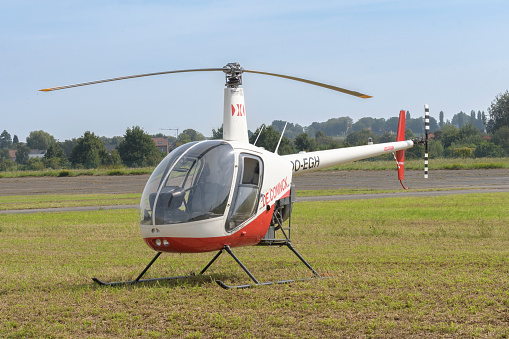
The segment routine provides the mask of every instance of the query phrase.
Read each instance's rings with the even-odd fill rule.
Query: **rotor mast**
[[[224,104],[223,127],[223,140],[249,143],[247,124],[245,105],[243,89],[239,86],[242,85],[242,74],[244,70],[239,63],[229,63],[223,67],[223,71],[226,75],[226,82],[224,92]]]

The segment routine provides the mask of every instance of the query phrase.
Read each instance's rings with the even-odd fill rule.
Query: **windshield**
[[[201,220],[223,216],[231,187],[234,167],[234,155],[233,148],[228,144],[222,141],[204,141],[184,145],[171,152],[158,166],[150,178],[145,188],[140,205],[140,223],[150,225],[173,224]]]

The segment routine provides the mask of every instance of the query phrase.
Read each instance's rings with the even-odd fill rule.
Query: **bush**
[[[0,162],[0,171],[9,171],[15,169],[16,166],[13,160],[9,158],[2,158]]]
[[[72,172],[68,170],[62,170],[58,172],[58,177],[67,177],[71,176]]]
[[[454,148],[452,151],[452,153],[454,157],[469,158],[473,157],[474,153],[474,148],[466,147],[462,147],[458,148]]]

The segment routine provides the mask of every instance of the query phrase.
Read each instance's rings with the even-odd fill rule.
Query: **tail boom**
[[[403,141],[369,145],[360,146],[328,150],[287,155],[281,156],[290,161],[293,166],[293,173],[296,174],[305,173],[342,164],[368,158],[379,155],[402,150],[413,147],[414,144],[412,140],[407,140]]]

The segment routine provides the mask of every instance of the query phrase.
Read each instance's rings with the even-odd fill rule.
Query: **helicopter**
[[[110,286],[155,281],[188,278],[196,274],[148,279],[141,279],[162,253],[187,253],[218,252],[197,275],[203,275],[224,251],[228,253],[252,280],[254,284],[228,285],[219,280],[215,281],[225,289],[285,283],[323,277],[296,251],[291,242],[291,217],[293,204],[296,200],[295,186],[292,182],[292,176],[387,153],[393,153],[397,163],[399,179],[403,188],[404,168],[404,150],[412,147],[417,143],[425,143],[427,156],[427,126],[425,139],[405,140],[405,112],[401,110],[396,142],[360,146],[287,155],[278,155],[279,142],[275,150],[267,150],[249,143],[242,77],[244,73],[250,73],[284,78],[326,88],[365,99],[372,96],[339,87],[292,76],[245,69],[238,63],[230,63],[220,68],[189,69],[134,75],[39,90],[45,92],[121,80],[166,74],[192,72],[224,72],[226,77],[224,92],[223,131],[223,140],[206,140],[187,143],[173,150],[159,164],[148,179],[141,198],[139,210],[139,224],[143,241],[157,253],[136,279],[130,281],[106,282],[92,278],[97,284]],[[259,282],[233,252],[233,247],[254,246],[287,246],[313,274],[312,278]]]

